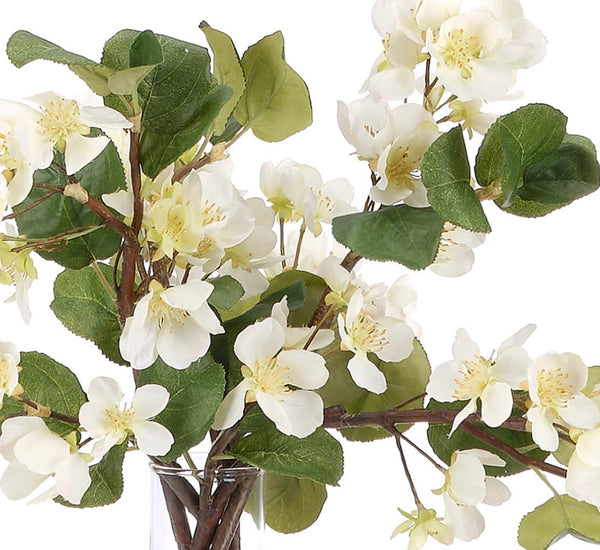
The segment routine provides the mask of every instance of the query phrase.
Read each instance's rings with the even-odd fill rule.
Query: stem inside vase
[[[152,486],[150,550],[262,550],[264,530],[263,475],[261,470],[232,460],[217,467],[211,483],[205,479],[205,470],[188,468],[175,464],[151,463]],[[195,456],[194,464],[204,464],[206,455]]]

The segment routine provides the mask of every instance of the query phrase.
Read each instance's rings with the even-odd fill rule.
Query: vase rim
[[[204,464],[208,453],[197,452],[191,454],[194,464],[201,464],[201,466],[192,467],[192,466],[173,463],[168,464],[151,461],[149,465],[151,471],[159,475],[172,475],[181,476],[202,474],[204,471]],[[250,465],[236,466],[234,467],[225,465],[217,468],[217,470],[221,475],[226,474],[244,475],[257,474],[261,472],[261,469]],[[232,457],[231,462],[236,461]]]

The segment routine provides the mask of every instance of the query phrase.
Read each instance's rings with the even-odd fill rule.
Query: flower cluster
[[[461,13],[461,0],[442,2],[434,0],[377,0],[373,12],[373,22],[383,41],[384,51],[376,60],[362,91],[368,95],[349,104],[338,102],[338,122],[344,137],[354,147],[359,159],[367,161],[373,174],[373,186],[370,191],[372,202],[387,205],[403,203],[416,207],[428,207],[427,191],[421,180],[420,169],[424,154],[441,133],[440,125],[445,122],[460,123],[472,138],[473,131],[484,134],[495,120],[496,116],[480,112],[484,103],[505,99],[510,96],[518,69],[531,67],[544,57],[546,39],[524,16],[518,0],[486,2]],[[473,263],[472,249],[482,243],[485,236],[446,224],[438,255],[431,268],[435,273],[445,276],[459,276],[469,271]],[[407,101],[418,90],[423,97],[422,105]],[[435,118],[446,106],[450,109],[446,115]],[[423,76],[417,77],[416,69],[423,66]],[[393,108],[389,102],[403,100]]]
[[[548,105],[530,105],[501,118],[482,112],[484,104],[513,97],[517,71],[537,64],[545,54],[545,37],[525,18],[519,0],[477,0],[465,9],[462,0],[376,0],[371,18],[384,46],[356,101],[337,105],[340,132],[371,173],[355,208],[355,189],[346,178],[325,179],[316,168],[290,159],[265,163],[255,178],[264,197],[249,197],[250,177],[235,173],[228,148],[249,131],[265,141],[278,141],[305,128],[313,118],[305,82],[287,65],[279,32],[264,38],[240,57],[228,36],[202,23],[214,59],[212,75],[206,48],[152,33],[127,30],[108,41],[100,63],[77,56],[28,33],[16,32],[6,51],[17,66],[39,57],[67,64],[105,103],[90,107],[50,92],[19,102],[0,100],[0,285],[10,288],[26,323],[31,317],[26,290],[37,276],[31,253],[60,264],[51,309],[69,331],[94,343],[108,360],[129,370],[136,389],[124,392],[115,378],[97,376],[84,389],[71,369],[38,352],[21,352],[10,342],[0,342],[0,453],[8,464],[0,478],[0,488],[9,499],[55,499],[85,508],[116,502],[125,451],[141,451],[155,463],[171,466],[179,459],[201,474],[189,483],[162,483],[166,504],[180,547],[240,547],[233,539],[251,487],[242,482],[220,479],[220,467],[252,465],[273,473],[283,483],[303,481],[299,490],[338,482],[344,469],[341,445],[326,428],[363,442],[390,436],[396,443],[416,507],[391,534],[408,533],[410,550],[419,550],[430,536],[443,544],[477,539],[485,528],[481,505],[500,505],[510,498],[509,488],[495,477],[531,468],[565,476],[567,496],[554,495],[600,507],[600,383],[576,354],[551,352],[532,359],[524,346],[537,327],[529,323],[486,356],[463,328],[457,331],[450,359],[432,370],[412,316],[417,295],[405,273],[391,283],[369,283],[361,273],[361,260],[392,261],[448,277],[467,274],[490,226],[481,203],[492,198],[507,213],[532,216],[563,206],[599,187],[600,171],[593,145],[585,137],[566,134],[564,115]],[[432,490],[444,508],[443,516],[422,503],[403,451],[406,442],[440,472],[444,480]],[[288,502],[281,513],[287,530],[299,530],[320,512],[322,501],[302,499],[303,513],[295,517],[298,503]],[[463,135],[485,134],[472,172]],[[405,435],[418,422],[428,423],[430,450]],[[206,442],[212,446],[203,469],[196,466],[189,450]],[[565,469],[538,458],[538,452],[554,453]],[[191,517],[208,523],[190,529]]]

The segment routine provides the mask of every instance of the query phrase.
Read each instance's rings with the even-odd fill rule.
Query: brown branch
[[[168,476],[161,476],[160,479],[171,524],[178,550],[188,550],[192,543],[192,536],[188,520],[187,519],[185,507],[171,487],[167,480]]]
[[[465,422],[460,425],[460,429],[487,444],[495,448],[504,452],[516,461],[525,466],[535,468],[561,477],[566,478],[567,471],[563,468],[535,459],[521,453],[503,441],[488,432],[486,432],[468,422]]]
[[[133,314],[136,297],[135,281],[136,269],[140,252],[138,237],[143,222],[143,202],[141,196],[141,174],[139,154],[139,132],[130,131],[130,158],[133,200],[133,218],[129,236],[124,239],[122,257],[122,275],[119,287],[117,289],[117,304],[120,322],[124,324],[126,319]]]
[[[400,410],[389,410],[377,412],[352,414],[346,413],[343,407],[336,406],[326,409],[323,427],[337,429],[353,427],[381,427],[386,428],[398,424],[426,423],[433,424],[452,424],[459,411],[453,410],[432,410],[422,409]],[[459,428],[480,440],[505,453],[521,464],[528,467],[534,467],[561,477],[566,477],[566,470],[564,469],[530,457],[521,453],[500,439],[476,426],[482,422],[478,415],[470,415],[459,427]],[[526,420],[522,418],[510,418],[499,427],[517,431],[526,431]]]

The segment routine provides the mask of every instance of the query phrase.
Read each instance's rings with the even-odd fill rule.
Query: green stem
[[[98,266],[96,260],[90,264],[95,272],[100,282],[105,289],[112,300],[116,300],[116,294],[99,267]]]

